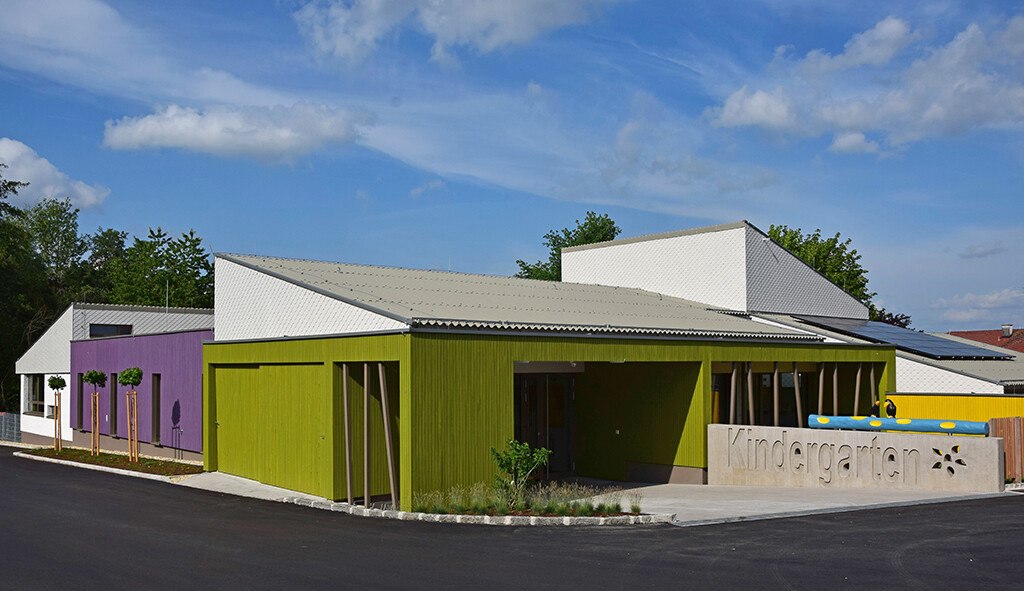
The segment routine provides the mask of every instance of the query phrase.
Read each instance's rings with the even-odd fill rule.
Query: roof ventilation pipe
[[[1006,323],[1008,324],[1002,324],[1001,329],[1002,327],[1002,337],[1007,338],[1011,337],[1013,332],[1013,324]]]

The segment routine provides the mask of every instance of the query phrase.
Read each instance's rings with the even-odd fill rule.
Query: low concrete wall
[[[882,488],[961,492],[1001,492],[1004,488],[1003,439],[953,436],[730,425],[713,424],[708,426],[708,483],[712,485],[738,485],[791,487]]]

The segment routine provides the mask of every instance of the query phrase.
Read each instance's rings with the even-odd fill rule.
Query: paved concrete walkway
[[[966,495],[962,493],[943,493],[920,491],[753,487],[667,484],[655,484],[632,489],[642,493],[641,507],[644,512],[676,514],[676,525],[694,525],[847,511],[884,506],[913,505],[997,496],[1005,493]],[[628,493],[623,499],[623,504],[628,504]]]
[[[255,481],[228,474],[217,472],[208,472],[177,480],[175,484],[188,487],[253,498],[276,501],[281,501],[287,498],[307,498],[311,500],[324,500],[319,497],[272,486]]]

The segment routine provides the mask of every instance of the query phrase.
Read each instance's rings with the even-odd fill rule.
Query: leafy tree
[[[564,228],[560,230],[552,230],[544,235],[544,244],[549,250],[549,261],[541,261],[531,264],[521,260],[516,261],[520,270],[515,276],[517,277],[556,281],[561,281],[561,249],[563,248],[613,240],[621,233],[620,229],[607,213],[599,215],[592,211],[588,211],[582,223],[577,219],[575,228]]]
[[[89,243],[89,255],[84,265],[85,271],[85,278],[83,282],[81,300],[96,303],[111,303],[113,286],[112,269],[123,260],[126,250],[125,242],[129,233],[111,228],[98,228],[96,232],[88,237]]]
[[[768,234],[770,238],[857,299],[868,307],[871,319],[907,328],[912,321],[909,315],[889,313],[882,308],[877,308],[872,301],[876,293],[869,291],[867,272],[860,262],[862,257],[852,245],[852,239],[843,240],[840,233],[828,238],[824,237],[820,229],[816,229],[814,233],[805,235],[800,228],[790,228],[784,225],[771,225]]]
[[[199,236],[192,230],[172,240],[162,228],[150,229],[147,239],[136,238],[132,245],[119,257],[110,261],[111,301],[115,303],[162,306],[166,303],[173,306],[208,307],[213,305],[213,266]]]
[[[79,234],[78,216],[79,210],[72,206],[70,199],[46,198],[27,210],[23,220],[26,230],[31,237],[32,247],[40,258],[46,269],[49,286],[54,295],[56,314],[81,295],[84,283],[85,255],[89,247],[89,237]]]
[[[27,183],[4,179],[2,173],[6,166],[0,163],[0,278],[0,357],[0,410],[16,411],[18,407],[19,386],[14,369],[15,361],[22,354],[38,332],[45,327],[51,299],[46,289],[46,269],[31,245],[31,237],[25,228],[25,212],[8,202],[8,198],[16,195]]]

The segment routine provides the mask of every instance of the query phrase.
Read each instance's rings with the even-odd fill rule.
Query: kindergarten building
[[[416,494],[492,480],[494,469],[489,450],[514,438],[553,449],[547,475],[574,475],[617,480],[700,483],[706,481],[708,424],[714,422],[803,426],[808,412],[865,412],[874,398],[895,388],[895,353],[892,345],[833,341],[657,291],[628,287],[534,280],[256,256],[216,255],[216,341],[204,344],[204,433],[205,467],[332,499],[394,495],[406,509]],[[834,305],[851,306],[840,289],[830,285],[807,309],[818,312]],[[801,289],[785,276],[779,289]]]

